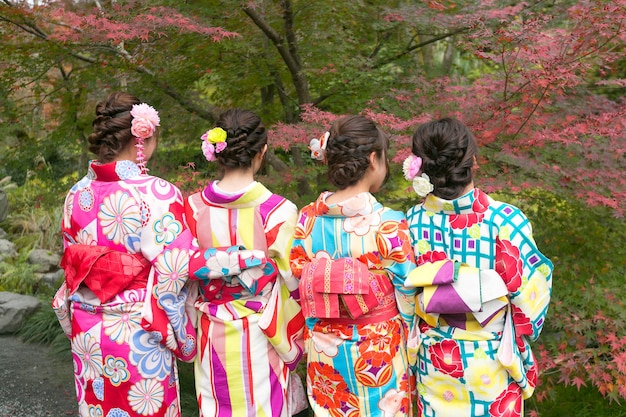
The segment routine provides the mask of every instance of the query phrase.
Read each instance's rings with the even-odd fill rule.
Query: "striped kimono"
[[[362,193],[335,205],[328,206],[325,201],[331,193],[322,193],[318,199],[300,211],[291,257],[292,270],[300,280],[300,296],[307,323],[305,331],[305,351],[307,355],[307,392],[310,404],[316,416],[366,416],[371,417],[412,416],[411,401],[412,382],[406,352],[406,335],[414,316],[414,289],[405,288],[403,284],[409,272],[415,267],[404,214],[382,206],[370,193]],[[359,265],[365,268],[365,273],[359,272]]]
[[[81,417],[177,417],[181,415],[176,357],[190,362],[195,356],[195,330],[185,310],[189,256],[192,246],[192,237],[183,219],[183,199],[179,190],[167,181],[143,174],[133,161],[120,161],[106,164],[91,162],[88,174],[70,189],[65,201],[62,228],[65,250],[62,262],[66,279],[52,301],[52,305],[66,334],[70,338],[79,413]]]
[[[198,353],[195,363],[196,392],[201,416],[207,417],[222,416],[265,416],[270,417],[289,416],[286,402],[289,369],[281,359],[259,327],[259,319],[279,273],[293,290],[297,289],[297,282],[292,278],[288,259],[297,212],[295,205],[284,198],[272,193],[260,183],[255,182],[237,194],[224,194],[213,181],[202,192],[191,195],[186,201],[187,220],[202,249],[190,263],[191,278],[198,281],[199,291],[195,304],[197,311]]]
[[[424,201],[408,211],[407,218],[418,266],[416,274],[430,263],[440,264],[443,259],[455,260],[457,265],[469,266],[499,276],[506,287],[501,301],[501,306],[488,315],[478,310],[452,310],[470,299],[477,286],[464,281],[477,276],[459,274],[457,288],[465,288],[465,300],[461,300],[442,284],[437,288],[427,287],[417,300],[416,311],[419,320],[416,324],[414,346],[416,350],[419,405],[418,416],[431,417],[523,416],[523,399],[531,397],[537,381],[537,366],[529,343],[538,338],[544,323],[551,294],[553,264],[538,249],[533,239],[531,225],[526,217],[518,208],[492,199],[477,188],[456,199],[448,201],[429,194]],[[443,291],[449,301],[437,304],[437,291]],[[510,338],[504,337],[506,330],[514,330]],[[425,271],[420,281],[429,278]],[[441,283],[442,276],[435,279]]]

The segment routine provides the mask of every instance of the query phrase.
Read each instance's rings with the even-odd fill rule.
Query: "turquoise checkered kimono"
[[[426,312],[417,301],[416,310],[417,320],[412,332],[413,340],[411,344],[416,356],[415,366],[418,380],[419,416],[431,417],[440,416],[523,416],[523,399],[531,397],[537,380],[537,365],[529,344],[539,336],[545,320],[551,293],[553,264],[538,249],[533,239],[531,224],[524,214],[514,206],[494,200],[479,189],[475,188],[455,200],[444,200],[430,194],[425,200],[408,211],[407,220],[418,266],[446,259],[482,270],[495,270],[501,277],[508,291],[501,309],[480,322],[470,313]],[[503,337],[507,315],[513,335],[508,346]],[[514,359],[509,364],[503,361],[498,351],[509,351]]]

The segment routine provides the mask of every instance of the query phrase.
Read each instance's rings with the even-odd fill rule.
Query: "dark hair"
[[[93,131],[88,137],[89,147],[89,151],[97,155],[100,162],[106,163],[112,161],[132,140],[131,125],[132,117],[130,114],[133,105],[142,103],[137,97],[125,92],[113,92],[106,99],[97,104],[95,112],[96,117],[92,123]]]
[[[412,138],[412,153],[422,158],[422,171],[428,175],[434,187],[433,194],[444,199],[453,199],[459,197],[465,188],[473,179],[472,169],[474,165],[474,158],[478,153],[478,146],[472,133],[462,122],[453,118],[443,118],[420,125]]]
[[[215,124],[227,132],[227,147],[220,152],[215,154],[216,160],[221,168],[247,168],[252,166],[252,160],[263,148],[267,143],[267,132],[258,115],[251,111],[239,109],[229,109],[222,113]]]
[[[386,158],[386,154],[389,144],[387,136],[378,128],[374,122],[360,115],[348,115],[334,121],[329,131],[329,135],[326,151],[326,160],[328,167],[328,177],[331,183],[340,190],[355,184],[363,177],[370,164],[369,155],[374,151],[377,156]]]

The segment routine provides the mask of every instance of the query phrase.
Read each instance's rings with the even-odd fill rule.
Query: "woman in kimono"
[[[292,276],[289,266],[289,256],[297,212],[296,206],[288,200],[271,192],[253,177],[261,166],[267,149],[267,132],[259,117],[254,112],[238,109],[230,109],[221,114],[215,127],[202,135],[202,149],[207,161],[217,163],[222,175],[221,179],[210,182],[201,192],[191,195],[186,201],[186,215],[192,232],[203,251],[193,258],[190,265],[192,278],[198,282],[199,292],[195,302],[199,347],[195,365],[196,391],[201,416],[269,416],[290,416],[290,410],[287,403],[290,366],[294,368],[302,354],[301,342],[293,362],[286,363],[258,325],[274,287],[285,283],[293,291],[297,290],[297,282]],[[303,328],[303,319],[298,308],[300,319],[295,327]]]
[[[128,93],[116,92],[97,105],[93,131],[89,136],[89,148],[99,159],[90,162],[87,175],[71,188],[65,200],[62,228],[65,249],[61,264],[65,271],[65,281],[53,299],[53,307],[65,332],[70,339],[79,412],[80,416],[180,416],[179,388],[176,358],[191,361],[195,354],[195,330],[185,311],[186,283],[192,237],[183,218],[183,199],[179,190],[167,181],[147,174],[146,163],[156,149],[159,117],[154,109]]]
[[[300,210],[291,257],[291,267],[298,279],[302,308],[306,319],[305,350],[307,357],[307,394],[315,416],[412,416],[411,403],[412,379],[410,375],[406,351],[406,336],[414,315],[414,290],[403,286],[410,270],[415,267],[404,214],[383,206],[372,194],[380,189],[388,175],[387,153],[389,143],[385,134],[370,120],[361,116],[347,116],[335,121],[323,137],[311,141],[312,156],[327,163],[329,180],[338,190],[322,192],[317,200]]]
[[[477,167],[477,144],[471,132],[458,120],[446,118],[421,125],[413,135],[412,154],[404,163],[405,175],[413,184],[417,194],[425,199],[407,212],[407,220],[418,266],[406,283],[421,288],[416,304],[417,319],[410,345],[417,353],[417,373],[420,416],[523,416],[523,400],[531,396],[537,381],[537,365],[528,343],[538,338],[544,322],[551,294],[553,264],[538,249],[533,239],[531,225],[525,215],[515,206],[494,200],[474,185],[473,175]]]

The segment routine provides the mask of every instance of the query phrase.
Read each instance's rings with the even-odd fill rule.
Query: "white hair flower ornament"
[[[422,158],[412,154],[403,161],[403,171],[405,179],[412,182],[413,188],[418,196],[424,197],[433,191],[434,187],[430,180],[429,176],[426,174],[421,172]]]
[[[311,158],[316,160],[325,161],[325,152],[330,134],[327,130],[319,139],[311,139],[309,146],[309,148],[311,151]]]

